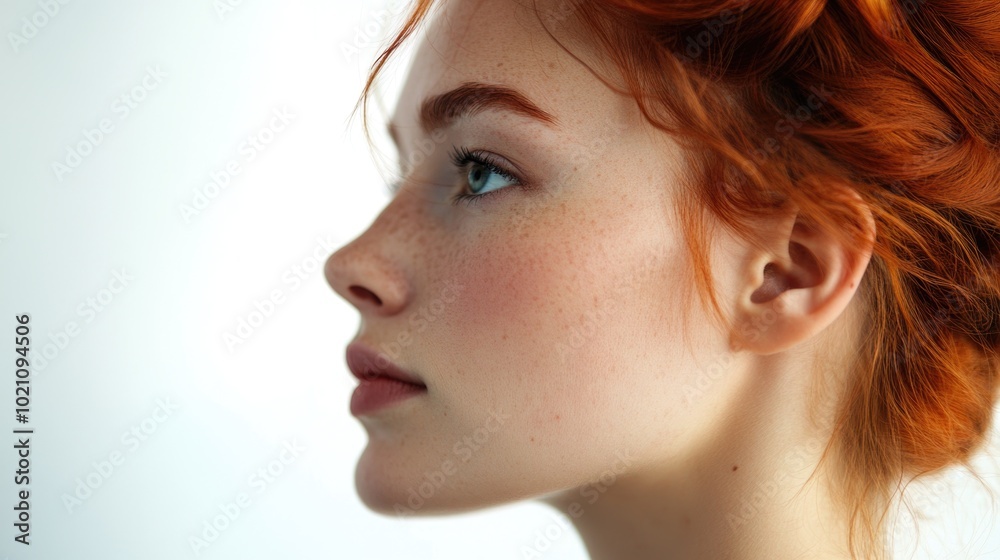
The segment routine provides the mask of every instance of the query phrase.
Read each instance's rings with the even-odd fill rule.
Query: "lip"
[[[347,366],[360,383],[352,395],[350,406],[352,415],[359,416],[373,413],[414,396],[426,394],[428,388],[418,377],[394,364],[384,357],[380,359],[378,354],[362,343],[355,342],[348,345],[346,353]]]

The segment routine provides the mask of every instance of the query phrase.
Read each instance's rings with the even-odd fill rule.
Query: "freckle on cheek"
[[[502,324],[516,325],[504,334],[505,341],[508,334],[516,340],[521,334],[518,328],[524,326],[524,319],[542,312],[551,290],[547,285],[544,269],[537,264],[541,261],[523,256],[519,259],[501,258],[497,255],[484,262],[474,263],[459,271],[457,281],[465,286],[458,308],[462,322],[496,327]]]

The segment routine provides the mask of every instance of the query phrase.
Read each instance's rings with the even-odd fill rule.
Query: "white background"
[[[374,157],[361,133],[360,118],[347,122],[378,44],[399,22],[378,17],[384,1],[246,0],[221,13],[214,0],[158,2],[69,2],[49,17],[37,0],[6,0],[0,8],[0,240],[0,334],[0,356],[8,356],[0,384],[0,464],[0,558],[81,559],[432,558],[445,559],[586,558],[581,542],[550,509],[530,502],[458,516],[404,522],[368,512],[355,495],[352,472],[366,435],[347,410],[354,382],[344,364],[344,349],[358,327],[358,313],[328,288],[320,269],[325,256],[363,231],[388,200],[380,171],[392,153],[381,132],[406,67],[406,57],[387,72],[382,111],[373,103],[373,132],[382,158]],[[984,490],[955,473],[915,495],[926,514],[916,558],[998,558],[1000,537]],[[31,547],[14,543],[14,435],[13,316],[30,312],[34,352],[48,360],[31,375]],[[242,492],[250,503],[196,555],[190,542]],[[285,297],[239,345],[224,341],[276,289]],[[104,118],[114,126],[68,173],[53,170]],[[232,160],[241,165],[224,189],[205,188]],[[251,134],[271,141],[251,160],[239,150]],[[283,131],[265,132],[276,109],[294,115]],[[281,473],[262,486],[253,473],[268,466]],[[286,443],[302,449],[285,464],[277,462]],[[995,462],[986,461],[985,479],[996,487]],[[133,96],[134,107],[124,113],[121,95]],[[112,279],[123,270],[130,279],[125,286]],[[151,68],[164,75],[158,83],[146,77]],[[900,538],[911,542],[913,531],[902,528]],[[183,206],[202,207],[185,218]],[[134,427],[145,440],[127,436]]]

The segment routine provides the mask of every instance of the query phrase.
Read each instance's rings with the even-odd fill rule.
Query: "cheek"
[[[614,218],[577,210],[578,219],[537,224],[527,236],[484,236],[451,273],[464,288],[449,319],[446,340],[436,341],[454,357],[443,371],[455,372],[454,377],[442,380],[443,393],[447,395],[449,410],[474,412],[501,405],[513,412],[512,437],[521,438],[520,444],[558,446],[577,441],[580,433],[616,434],[607,420],[620,416],[631,395],[643,385],[632,377],[632,365],[624,358],[644,355],[638,340],[627,333],[640,331],[643,322],[652,319],[642,311],[652,307],[642,293],[654,271],[664,269],[663,263],[651,262],[644,254],[657,254],[641,236],[650,237],[649,228],[634,229]],[[598,227],[609,219],[617,229]]]

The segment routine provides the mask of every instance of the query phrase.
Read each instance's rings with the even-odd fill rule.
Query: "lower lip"
[[[376,377],[371,379],[362,380],[353,393],[350,404],[351,415],[358,416],[371,413],[407,399],[428,392],[426,387],[403,382],[393,379],[382,377]]]

